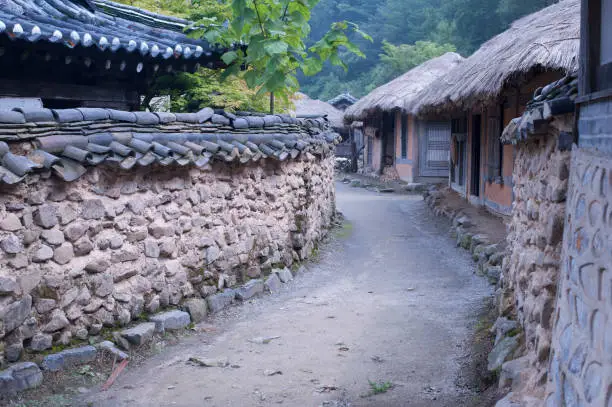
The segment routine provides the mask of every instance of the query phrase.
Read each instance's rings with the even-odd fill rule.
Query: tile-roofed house
[[[359,100],[353,96],[348,92],[336,96],[328,101],[329,104],[343,111],[345,111],[349,107],[356,103]]]
[[[195,71],[199,66],[221,67],[220,56],[223,50],[202,40],[190,38],[186,32],[191,23],[180,18],[164,16],[137,8],[105,0],[58,1],[54,0],[26,0],[18,1],[0,0],[0,91],[0,96],[41,97],[49,107],[94,107],[137,108],[139,103],[139,97],[157,74],[174,71]]]
[[[336,148],[336,155],[340,157],[351,158],[352,150],[351,144],[353,135],[349,126],[345,125],[342,111],[329,103],[315,99],[311,99],[308,95],[298,92],[294,102],[295,108],[294,113],[299,118],[303,118],[323,116],[329,121],[330,125],[342,138],[343,143]]]

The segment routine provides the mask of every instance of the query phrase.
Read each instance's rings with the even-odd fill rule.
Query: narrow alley
[[[462,361],[469,352],[471,334],[477,323],[477,316],[492,291],[486,280],[475,276],[469,253],[456,249],[454,240],[448,237],[448,223],[431,215],[420,196],[384,195],[337,184],[337,206],[349,222],[343,229],[335,232],[335,239],[321,248],[318,261],[312,264],[278,295],[260,297],[240,307],[233,307],[208,320],[205,329],[135,366],[129,366],[109,391],[84,395],[84,405],[107,406],[408,406],[469,406],[474,395],[460,379]],[[201,367],[187,361],[192,357],[225,361],[226,367]],[[371,394],[376,387],[382,394]],[[385,383],[392,385],[386,392]],[[275,338],[264,342],[260,338]]]

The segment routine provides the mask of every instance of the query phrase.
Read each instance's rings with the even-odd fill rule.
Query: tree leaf
[[[238,59],[238,53],[235,51],[230,51],[226,53],[221,57],[221,58],[226,65],[230,65],[235,61]]]
[[[288,49],[288,45],[285,41],[279,40],[274,40],[272,41],[268,41],[264,44],[264,48],[268,54],[273,55],[286,53]]]

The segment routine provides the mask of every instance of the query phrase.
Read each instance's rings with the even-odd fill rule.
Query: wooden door
[[[421,145],[420,154],[420,175],[427,177],[448,177],[449,173],[450,142],[451,136],[451,127],[450,122],[427,122],[425,132]]]

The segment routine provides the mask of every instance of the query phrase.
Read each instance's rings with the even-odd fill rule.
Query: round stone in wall
[[[575,209],[575,221],[577,222],[581,221],[584,216],[585,216],[586,208],[586,200],[585,195],[581,195],[578,199]]]
[[[593,348],[600,349],[604,342],[605,331],[606,327],[606,323],[604,314],[600,310],[595,310],[591,319],[591,327],[590,331],[591,335],[591,345]],[[609,354],[612,355],[612,353]]]
[[[565,407],[582,407],[580,403],[579,397],[575,389],[567,378],[565,378],[563,384],[563,392]]]
[[[565,329],[561,335],[559,340],[560,350],[560,356],[561,360],[565,362],[569,361],[570,354],[571,350],[572,337],[573,333],[572,325],[568,325]]]
[[[586,250],[589,246],[589,237],[584,229],[580,228],[574,233],[573,242],[572,240],[573,246],[578,254],[580,255],[584,254]]]
[[[590,203],[588,213],[590,225],[594,227],[598,227],[601,225],[601,221],[604,220],[604,209],[602,204],[598,201],[594,201]]]
[[[585,363],[588,351],[588,347],[586,343],[583,343],[578,346],[574,352],[570,361],[568,367],[569,372],[573,374],[578,376],[582,371],[583,367]]]
[[[596,301],[599,300],[600,269],[593,264],[588,264],[581,267],[579,273],[580,281],[580,285],[584,293],[589,298]]]
[[[602,387],[602,367],[599,363],[593,362],[588,366],[586,370],[583,378],[583,382],[584,394],[586,401],[590,403],[596,400],[600,395]]]

